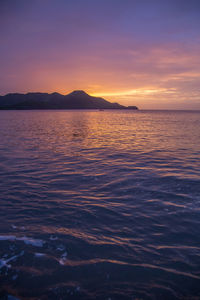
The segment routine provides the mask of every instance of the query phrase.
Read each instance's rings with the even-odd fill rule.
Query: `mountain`
[[[91,96],[81,90],[76,90],[69,94],[64,95],[57,93],[47,94],[49,93],[30,93],[24,94],[14,93],[8,94],[4,96],[0,96],[0,109],[126,109],[126,107],[117,103],[112,103],[102,98],[96,97]],[[137,107],[133,108],[137,110]]]

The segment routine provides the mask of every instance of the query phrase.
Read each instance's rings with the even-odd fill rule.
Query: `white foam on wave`
[[[24,255],[24,251],[21,251],[20,254],[16,255],[13,256],[7,259],[4,258],[0,259],[0,269],[4,267],[10,268],[11,266],[11,265],[7,263],[9,263],[14,260],[15,260],[19,257]]]
[[[18,238],[15,240],[23,241],[25,244],[30,245],[37,247],[43,247],[44,243],[44,241],[42,240],[30,238],[23,236],[25,237]]]
[[[16,237],[11,235],[7,236],[6,235],[4,236],[0,236],[0,241],[3,240],[3,241],[7,240],[12,241],[16,239]]]
[[[61,257],[59,261],[59,262],[61,265],[65,265],[66,259],[67,261],[67,252],[64,252]]]
[[[46,254],[44,253],[36,253],[34,254],[36,258],[37,256],[38,258],[46,256]]]
[[[57,240],[59,238],[57,236],[53,236],[51,235],[49,239],[52,241]]]
[[[18,229],[25,230],[27,228],[24,226],[17,226],[14,224],[13,224],[10,226],[14,229]]]
[[[0,234],[0,241],[23,241],[25,244],[30,245],[37,247],[43,247],[43,246],[45,242],[43,240],[30,238],[26,237],[27,236],[21,237],[17,237],[13,235],[9,235],[5,236],[7,235],[1,236]]]
[[[63,251],[67,248],[65,246],[61,244],[62,245],[59,245],[56,249],[59,251]]]

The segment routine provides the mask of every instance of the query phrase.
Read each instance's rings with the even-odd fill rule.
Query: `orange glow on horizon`
[[[174,93],[177,90],[175,89],[156,88],[140,88],[138,89],[128,90],[124,91],[112,92],[103,92],[91,93],[91,95],[96,97],[113,96],[128,96],[135,95],[140,96],[145,95],[149,95],[161,93],[168,94]]]

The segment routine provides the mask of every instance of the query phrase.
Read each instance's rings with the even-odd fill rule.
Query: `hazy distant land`
[[[8,94],[4,96],[0,96],[0,109],[9,110],[17,109],[21,110],[26,109],[132,109],[136,110],[139,109],[135,106],[130,106],[126,107],[117,103],[112,103],[102,98],[96,97],[91,96],[81,90],[77,90],[69,94],[64,95],[57,93],[47,94],[49,93],[29,93],[25,94],[15,93]]]

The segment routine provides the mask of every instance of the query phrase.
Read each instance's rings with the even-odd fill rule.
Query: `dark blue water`
[[[0,293],[14,296],[20,299],[146,299],[200,299],[200,112],[146,111],[0,111]]]

